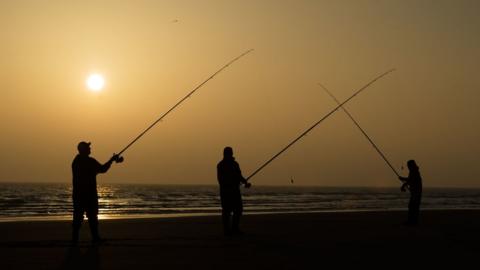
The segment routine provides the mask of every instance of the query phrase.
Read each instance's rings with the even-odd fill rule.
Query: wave
[[[406,209],[409,197],[408,193],[400,193],[397,188],[338,188],[306,187],[256,187],[243,191],[244,208],[246,213],[325,211],[351,211],[374,210]],[[220,213],[220,203],[217,186],[173,186],[151,185],[117,185],[98,185],[100,215],[116,215],[183,214],[205,214]],[[0,219],[10,218],[50,217],[69,216],[72,212],[71,186],[67,184],[4,184],[0,185]],[[422,201],[422,209],[480,209],[480,189],[441,189],[425,189]]]

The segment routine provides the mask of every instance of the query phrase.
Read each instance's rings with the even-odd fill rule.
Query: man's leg
[[[232,225],[232,231],[237,234],[241,233],[241,231],[239,227],[239,224],[242,213],[242,211],[240,211],[237,209],[233,212]]]
[[[96,203],[92,203],[87,209],[87,214],[92,240],[93,242],[97,242],[101,241],[98,230],[98,202]]]
[[[412,204],[411,215],[410,219],[412,224],[417,225],[419,221],[419,217],[420,207],[421,198],[419,195],[415,195],[412,200]]]
[[[80,229],[84,216],[83,217],[84,211],[84,210],[80,202],[74,202],[73,220],[72,225],[72,241],[74,244],[78,243],[79,237],[79,233]]]
[[[416,195],[412,195],[409,202],[408,213],[408,222],[406,222],[410,225],[416,225],[418,224],[418,220],[420,203],[420,198]]]
[[[224,235],[230,235],[231,233],[231,226],[230,222],[232,209],[229,196],[230,195],[225,192],[221,192],[221,197],[222,215],[222,219],[223,229]]]
[[[222,211],[222,219],[223,229],[224,235],[230,235],[231,233],[231,226],[230,221],[231,217],[231,213],[230,209],[227,209],[223,208]]]
[[[235,205],[233,211],[232,225],[232,229],[233,233],[239,234],[243,234],[242,233],[239,227],[240,219],[242,215],[243,211],[243,205],[241,195],[242,194],[238,193],[235,199]]]

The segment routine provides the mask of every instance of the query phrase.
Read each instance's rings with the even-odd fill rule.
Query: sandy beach
[[[294,214],[250,215],[244,216],[242,224],[246,235],[233,237],[224,237],[221,232],[221,225],[219,216],[168,218],[102,220],[101,232],[106,242],[98,247],[90,244],[88,226],[82,226],[81,242],[77,248],[69,246],[70,222],[64,221],[8,222],[0,223],[0,249],[2,269],[203,269],[312,269],[329,265],[346,266],[394,267],[398,266],[459,264],[466,266],[470,263],[475,263],[480,251],[480,211],[458,210],[423,211],[421,227],[408,227],[401,225],[406,215],[405,211],[387,212],[349,212]]]

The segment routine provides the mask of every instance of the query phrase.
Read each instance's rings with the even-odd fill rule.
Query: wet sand
[[[87,223],[82,227],[81,241],[78,247],[70,247],[70,222],[62,221],[10,222],[0,223],[0,269],[314,269],[346,266],[382,268],[410,268],[415,265],[430,266],[461,266],[476,269],[480,255],[480,211],[468,210],[422,211],[422,224],[417,227],[407,227],[402,225],[406,215],[405,211],[385,212],[352,212],[293,214],[247,215],[242,220],[242,228],[246,234],[242,236],[224,237],[221,230],[220,216],[168,218],[101,220],[100,231],[106,242],[99,246],[91,245]]]

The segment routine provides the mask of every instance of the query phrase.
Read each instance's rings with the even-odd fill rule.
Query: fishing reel
[[[410,188],[408,184],[406,183],[404,183],[401,187],[401,192],[405,192],[410,190]]]
[[[125,159],[117,154],[114,154],[111,159],[111,160],[116,162],[117,163],[122,163],[124,160]]]

